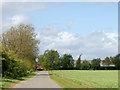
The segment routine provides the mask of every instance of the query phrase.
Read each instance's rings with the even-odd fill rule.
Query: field
[[[57,83],[62,87],[65,88],[118,88],[118,71],[116,70],[94,70],[96,71],[92,70],[51,70],[53,71],[49,71],[50,77]]]

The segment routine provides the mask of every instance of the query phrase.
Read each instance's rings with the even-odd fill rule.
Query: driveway
[[[55,83],[57,82],[55,82],[51,79],[50,78],[48,72],[49,71],[42,71],[40,72],[35,76],[34,77],[24,81],[22,81],[14,86],[13,88],[61,88],[61,90],[63,89],[58,85]]]

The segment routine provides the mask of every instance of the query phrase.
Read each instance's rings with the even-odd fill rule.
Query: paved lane
[[[50,79],[48,72],[49,71],[41,71],[41,72],[37,74],[37,75],[30,79],[23,81],[22,81],[14,86],[13,88],[62,88],[60,86],[55,83],[52,79]]]

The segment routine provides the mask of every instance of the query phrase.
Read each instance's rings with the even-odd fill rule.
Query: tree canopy
[[[40,55],[39,60],[39,62],[42,66],[43,67],[46,69],[59,69],[60,67],[59,54],[57,51],[51,50],[46,50],[43,55]]]
[[[114,57],[110,57],[111,60],[114,65],[115,63],[115,67],[120,70],[120,54],[119,54]]]
[[[81,68],[82,70],[86,70],[90,69],[91,65],[87,60],[84,60],[82,64],[81,63]]]
[[[74,61],[72,55],[68,54],[64,54],[62,58],[62,63],[61,61],[62,65],[62,68],[65,69],[73,69],[74,67]]]
[[[92,67],[95,69],[100,69],[100,67],[101,59],[99,58],[95,59],[94,59],[90,62],[92,63]]]
[[[2,34],[2,44],[1,42],[2,46],[2,51],[1,49],[2,55],[2,65],[3,63],[2,68],[3,69],[2,72],[3,76],[8,76],[12,78],[16,78],[24,75],[29,71],[32,71],[30,70],[35,69],[36,65],[36,61],[35,60],[37,56],[38,58],[38,46],[40,43],[38,39],[36,39],[36,35],[38,34],[34,33],[34,27],[31,25],[19,24],[21,25],[16,26],[12,26],[9,30],[3,33]]]
[[[39,40],[36,40],[36,35],[38,34],[34,33],[34,27],[31,25],[19,24],[21,25],[15,26],[13,28],[13,26],[5,33],[2,34],[2,44],[6,49],[7,51],[11,51],[11,50],[15,52],[15,55],[16,53],[19,57],[20,58],[26,58],[30,60],[34,60],[38,55],[38,44],[40,43]]]
[[[76,69],[79,69],[77,70],[81,69],[81,56],[83,55],[80,55],[76,63]]]

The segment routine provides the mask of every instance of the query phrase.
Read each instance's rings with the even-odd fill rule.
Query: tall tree
[[[77,70],[81,69],[81,58],[82,54],[81,54],[78,59],[76,63],[76,69],[79,69]]]
[[[39,61],[44,69],[59,69],[60,67],[59,53],[57,51],[53,50],[46,50],[43,55],[42,54],[39,58]]]
[[[13,27],[13,26],[6,32],[2,34],[2,44],[6,49],[6,51],[14,51],[15,53],[16,55],[17,53],[18,58],[21,58],[23,60],[27,60],[24,62],[27,62],[32,63],[31,66],[32,64],[33,66],[33,62],[35,67],[35,59],[38,55],[38,44],[40,43],[39,40],[36,40],[36,35],[38,34],[34,33],[34,27],[31,25],[20,24],[20,25]]]
[[[92,67],[95,69],[99,69],[100,67],[101,59],[99,58],[95,59],[94,59],[90,62],[92,63]]]
[[[102,61],[103,64],[109,66],[111,63],[112,65],[112,62],[109,57],[106,57],[105,60]]]
[[[81,63],[81,68],[82,70],[86,70],[90,69],[91,65],[86,59],[85,61],[83,61],[82,65]]]
[[[65,69],[73,69],[74,67],[74,61],[72,55],[68,54],[64,54],[64,56],[62,58],[62,68]]]
[[[115,64],[115,67],[120,70],[120,54],[119,54],[114,57],[110,57],[113,64]]]
[[[44,55],[40,55],[38,58],[38,61],[41,66],[43,66],[42,63],[43,65],[44,59]]]
[[[38,53],[38,49],[37,45],[39,44],[39,40],[36,40],[36,35],[38,34],[34,33],[34,27],[31,26],[33,25],[28,25],[20,24],[19,26],[15,26],[15,27],[12,26],[7,32],[2,34],[2,39],[3,43],[2,41],[3,46],[5,46],[5,47],[8,51],[12,50],[13,51],[17,54],[19,54],[19,56],[24,58],[25,57],[30,58],[28,59],[32,59],[36,57]]]

